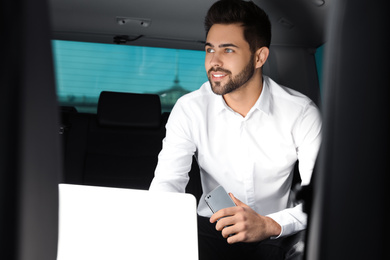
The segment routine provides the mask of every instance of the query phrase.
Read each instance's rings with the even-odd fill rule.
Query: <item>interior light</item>
[[[321,6],[325,4],[325,0],[312,0],[313,3],[317,6]]]
[[[147,18],[141,18],[123,17],[116,17],[117,24],[120,25],[136,25],[144,27],[149,27],[151,23],[151,19]]]

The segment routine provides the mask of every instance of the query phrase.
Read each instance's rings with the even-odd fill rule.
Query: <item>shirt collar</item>
[[[269,78],[267,76],[263,76],[263,88],[260,96],[253,107],[252,107],[251,111],[255,109],[259,110],[263,112],[268,115],[270,114],[271,99],[270,86]],[[217,114],[218,114],[225,110],[232,111],[233,111],[226,103],[222,96],[223,95],[218,95],[214,94],[215,96],[215,110]]]
[[[269,115],[271,110],[270,108],[271,104],[271,100],[270,85],[269,77],[265,76],[263,76],[263,88],[261,94],[259,98],[255,104],[254,107],[268,115]]]

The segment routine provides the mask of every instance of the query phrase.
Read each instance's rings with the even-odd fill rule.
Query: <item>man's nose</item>
[[[210,65],[213,67],[222,67],[223,65],[223,63],[219,55],[215,53],[214,53],[210,60]]]

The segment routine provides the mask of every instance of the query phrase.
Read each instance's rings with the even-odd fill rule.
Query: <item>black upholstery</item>
[[[23,260],[30,259],[51,260],[57,258],[58,224],[58,180],[61,170],[60,143],[58,133],[58,114],[51,42],[50,20],[48,10],[47,1],[40,0],[34,1],[17,1],[0,1],[0,31],[1,43],[0,76],[1,82],[0,93],[0,239],[1,259],[14,259]],[[13,19],[17,13],[19,18]]]
[[[146,128],[112,127],[100,126],[95,120],[91,120],[89,125],[84,170],[84,184],[98,185],[147,189],[154,175],[154,170],[157,164],[157,157],[162,147],[162,140],[166,134],[162,127],[155,129]]]
[[[389,49],[390,41],[387,34],[389,27],[388,17],[389,1],[343,0],[345,1],[333,1],[332,11],[329,15],[330,20],[325,61],[324,102],[323,140],[313,187],[313,204],[309,218],[307,252],[306,259],[389,259],[388,240],[388,207],[389,203],[388,186],[390,134],[389,99]]]
[[[165,135],[164,123],[161,122],[161,107],[159,97],[155,95],[108,92],[102,92],[99,100],[98,115],[78,113],[68,114],[69,133],[67,133],[65,156],[65,171],[64,182],[69,183],[95,185],[101,186],[122,187],[142,189],[147,189],[154,175],[154,169],[157,163],[157,158],[162,146],[162,140]]]
[[[107,92],[102,92],[99,101],[98,114],[74,113],[69,113],[69,109],[63,110],[63,121],[62,126],[65,130],[64,134],[65,164],[65,174],[63,180],[67,183],[141,189],[148,189],[153,178],[158,159],[158,155],[162,147],[162,141],[165,136],[165,127],[169,114],[167,113],[161,114],[160,98],[156,95]],[[190,175],[191,179],[187,187],[187,192],[192,193],[199,199],[202,193],[199,174],[199,167],[194,159]]]
[[[161,124],[161,103],[158,95],[150,94],[144,94],[124,93],[104,91],[100,94],[98,105],[98,121],[101,126],[117,126],[136,127],[159,128]]]

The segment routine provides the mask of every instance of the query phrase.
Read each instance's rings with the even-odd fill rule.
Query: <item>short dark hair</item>
[[[271,37],[271,24],[268,15],[259,7],[251,1],[233,0],[219,0],[210,7],[205,18],[205,22],[206,36],[213,24],[241,24],[244,28],[244,36],[249,45],[253,54],[258,49],[262,47],[270,47]]]

